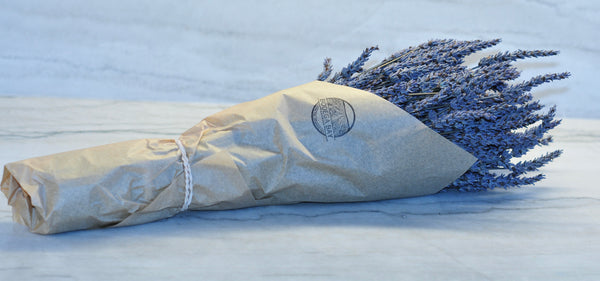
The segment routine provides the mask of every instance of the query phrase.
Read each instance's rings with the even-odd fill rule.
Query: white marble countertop
[[[565,154],[542,170],[548,178],[533,187],[476,193],[443,193],[419,198],[350,204],[301,204],[216,212],[188,212],[163,221],[132,227],[84,231],[47,236],[32,234],[12,220],[5,196],[0,196],[0,280],[451,280],[600,280],[600,190],[598,184],[600,149],[600,92],[597,85],[600,61],[600,2],[583,0],[439,1],[339,1],[162,1],[114,0],[92,1],[6,1],[0,0],[0,164],[62,151],[139,138],[173,138],[208,115],[226,107],[313,80],[320,71],[323,57],[331,57],[337,70],[355,58],[366,46],[377,45],[382,49],[373,56],[379,60],[393,52],[435,38],[480,39],[503,38],[503,43],[468,60],[472,64],[476,58],[499,51],[522,49],[559,49],[560,56],[517,63],[525,79],[541,73],[571,71],[572,78],[540,87],[533,93],[545,103],[558,105],[558,114],[565,122],[554,131],[555,141],[551,148],[564,148]]]
[[[162,280],[166,279],[225,280],[500,280],[598,280],[600,276],[600,190],[597,183],[598,166],[596,162],[600,157],[600,120],[567,119],[554,133],[556,140],[554,147],[564,148],[565,154],[543,170],[549,178],[533,187],[475,193],[449,192],[417,198],[350,204],[307,204],[262,207],[230,211],[188,212],[169,219],[139,226],[74,232],[48,236],[32,234],[11,220],[11,211],[4,196],[0,200],[0,280]],[[172,138],[207,115],[224,107],[210,104],[89,100],[50,98],[0,98],[0,148],[0,163],[78,148],[143,137]]]

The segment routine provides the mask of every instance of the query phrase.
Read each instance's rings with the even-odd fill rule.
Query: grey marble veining
[[[138,226],[73,232],[48,236],[31,234],[23,227],[12,222],[10,210],[5,197],[0,198],[0,274],[2,280],[134,280],[179,279],[220,280],[511,280],[598,280],[600,269],[596,262],[600,257],[600,193],[595,176],[598,172],[597,160],[600,155],[600,120],[567,119],[554,133],[556,141],[551,148],[563,148],[565,154],[543,170],[549,178],[533,187],[475,193],[446,192],[424,197],[361,203],[327,204],[304,204],[262,207],[228,211],[186,212],[169,219]],[[0,164],[25,158],[117,141],[146,137],[172,138],[204,117],[226,106],[211,104],[92,100],[23,97],[19,98],[0,98],[0,109],[4,112],[0,126]]]

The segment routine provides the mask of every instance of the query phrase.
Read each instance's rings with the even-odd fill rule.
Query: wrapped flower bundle
[[[112,144],[13,162],[5,166],[1,187],[13,209],[13,218],[34,232],[45,234],[92,228],[139,224],[169,217],[186,210],[218,210],[274,204],[288,204],[300,202],[348,202],[387,199],[433,194],[445,188],[469,191],[531,184],[541,179],[542,175],[528,176],[528,172],[535,171],[559,155],[559,150],[528,161],[512,162],[535,146],[548,144],[552,139],[544,134],[560,123],[554,119],[554,108],[541,114],[542,104],[533,100],[529,90],[545,82],[568,77],[568,73],[539,76],[522,83],[508,84],[520,74],[510,63],[521,58],[554,55],[556,51],[520,51],[499,54],[482,59],[477,67],[471,68],[462,65],[465,56],[498,43],[500,40],[482,41],[436,40],[398,53],[369,69],[362,67],[376,47],[366,49],[357,60],[333,75],[330,60],[325,60],[325,69],[316,81],[278,92],[255,101],[240,104],[208,117],[176,139],[145,139]],[[498,169],[506,170],[503,174],[493,173]]]

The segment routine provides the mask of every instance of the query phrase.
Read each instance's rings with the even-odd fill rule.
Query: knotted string
[[[193,194],[193,186],[191,169],[187,155],[184,147],[180,139],[175,139],[175,142],[181,152],[181,159],[183,164],[185,181],[185,197],[184,202],[181,208],[181,211],[186,211],[191,203]]]

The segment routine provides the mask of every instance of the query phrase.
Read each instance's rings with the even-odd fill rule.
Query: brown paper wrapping
[[[431,130],[403,110],[373,94],[352,88],[317,81],[281,91],[258,100],[237,105],[208,117],[180,136],[189,161],[193,178],[193,195],[189,210],[220,210],[272,204],[288,204],[300,202],[349,202],[409,197],[436,193],[464,173],[476,161],[474,157]],[[170,217],[181,211],[185,195],[185,181],[180,151],[174,140],[142,139],[24,160],[5,165],[1,188],[13,209],[14,220],[27,226],[33,232],[45,234],[100,227],[133,225]]]

